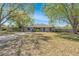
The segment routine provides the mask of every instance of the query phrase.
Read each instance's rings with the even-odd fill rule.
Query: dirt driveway
[[[79,55],[79,42],[65,39],[57,36],[58,35],[60,34],[56,33],[44,32],[31,32],[33,33],[29,32],[25,32],[24,34],[22,33],[18,33],[14,34],[17,36],[17,35],[19,36],[15,38],[17,39],[14,38],[14,40],[9,40],[2,45],[4,46],[0,46],[0,55],[4,56],[8,55],[9,56],[21,56],[19,55],[24,56],[39,56],[37,55],[46,56],[52,56],[57,55],[55,56],[59,55],[58,56],[64,55],[68,56],[66,55]],[[2,44],[1,42],[0,44]]]

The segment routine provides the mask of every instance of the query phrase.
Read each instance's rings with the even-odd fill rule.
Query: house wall
[[[34,27],[28,27],[28,29],[27,27],[25,31],[28,32],[33,32],[33,31],[38,29],[40,33],[41,32],[51,32],[52,30],[52,28],[50,27],[38,27],[40,28]]]

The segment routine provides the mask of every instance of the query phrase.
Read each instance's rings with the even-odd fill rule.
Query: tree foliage
[[[15,18],[16,19],[16,22],[20,21],[21,22],[23,21],[24,22],[25,18],[31,18],[27,16],[27,13],[29,15],[33,14],[34,11],[34,5],[33,4],[23,4],[23,3],[18,3],[18,4],[17,3],[11,3],[11,4],[10,3],[0,3],[0,26],[2,26],[3,24],[9,20],[10,21],[10,18],[12,20],[12,18]],[[23,12],[20,12],[20,11],[23,11]],[[22,17],[24,20],[22,20]],[[29,20],[26,23],[29,22]],[[17,11],[19,11],[18,13]],[[15,17],[12,17],[15,16]],[[22,15],[22,14],[24,14]],[[12,16],[12,15],[14,15]],[[16,15],[15,15],[16,14]],[[24,18],[23,17],[24,17]],[[17,18],[17,19],[16,18]],[[20,19],[21,19],[21,20]]]
[[[22,11],[16,11],[11,14],[10,15],[10,20],[14,20],[15,23],[16,21],[16,25],[19,26],[24,26],[25,27],[31,24],[32,21],[30,20],[32,20],[30,16],[24,12]]]
[[[79,21],[79,10],[78,12],[79,8],[79,4],[75,4],[71,3],[67,4],[69,3],[63,3],[65,4],[62,3],[58,4],[54,3],[56,4],[46,4],[44,8],[44,10],[47,16],[49,17],[51,23],[53,20],[60,20],[65,21],[70,24],[71,24],[72,28],[73,28],[73,32],[76,33],[77,33],[77,28]]]
[[[12,21],[16,22],[19,26],[21,25],[21,24],[25,26],[26,25],[31,21],[32,23],[32,20],[29,20],[32,18],[28,15],[32,15],[34,11],[34,5],[33,4],[29,4],[17,3],[19,4],[15,3],[10,3],[12,4],[8,3],[1,3],[0,6],[0,26],[1,26],[8,21],[14,20]],[[20,24],[20,25],[19,25],[19,24]]]

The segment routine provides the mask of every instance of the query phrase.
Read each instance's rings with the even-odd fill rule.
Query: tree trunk
[[[1,24],[0,26],[0,31],[2,31]]]
[[[76,34],[77,34],[77,26],[72,26],[73,33]]]
[[[23,26],[19,26],[19,31],[24,32],[24,27]]]

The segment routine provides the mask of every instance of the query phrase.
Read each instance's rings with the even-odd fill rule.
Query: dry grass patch
[[[32,56],[42,55],[45,56],[51,56],[56,55],[54,56],[58,55],[59,56],[64,55],[68,56],[66,55],[79,55],[79,42],[78,41],[70,40],[66,38],[60,37],[61,35],[57,33],[43,32],[35,32],[31,33],[27,33],[24,35],[20,35],[17,39],[10,41],[6,42],[6,46],[5,46],[1,48],[0,49],[0,55],[17,55],[21,56],[19,55],[23,56],[27,56],[25,55]]]
[[[14,32],[10,32],[4,31],[0,31],[0,36],[12,34],[14,34]]]

